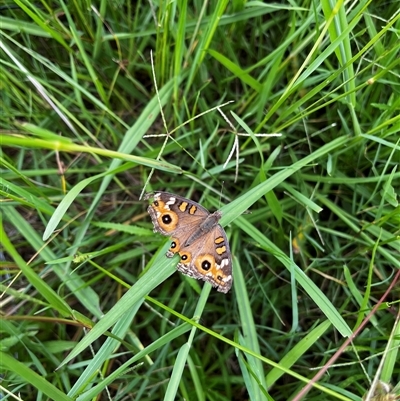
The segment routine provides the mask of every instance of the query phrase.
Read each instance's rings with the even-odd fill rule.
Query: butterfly
[[[171,237],[172,242],[166,256],[172,258],[176,253],[181,257],[177,266],[178,270],[190,277],[203,280],[212,284],[220,292],[227,293],[232,285],[232,259],[228,241],[225,231],[218,222],[223,214],[219,211],[212,213],[196,202],[168,192],[159,191],[152,193],[147,193],[144,198],[152,200],[147,209],[151,217],[155,232]]]

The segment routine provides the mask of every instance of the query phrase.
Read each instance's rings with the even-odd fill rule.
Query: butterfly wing
[[[219,292],[227,293],[230,289],[232,285],[232,260],[228,242],[225,231],[218,223],[213,229],[206,234],[200,237],[186,248],[184,244],[176,251],[180,254],[181,259],[177,266],[178,270],[191,277],[204,280],[216,287]]]

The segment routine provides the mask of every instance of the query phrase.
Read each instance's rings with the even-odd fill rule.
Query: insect
[[[154,231],[171,237],[172,242],[166,256],[171,257],[178,253],[180,257],[177,269],[190,277],[203,280],[212,284],[220,292],[227,293],[232,285],[232,259],[228,241],[225,231],[218,223],[222,215],[220,211],[211,213],[198,203],[175,194],[161,191],[145,194],[145,199],[153,199],[148,208],[154,227]]]

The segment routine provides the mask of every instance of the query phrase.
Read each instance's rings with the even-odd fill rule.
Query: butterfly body
[[[226,234],[219,222],[222,215],[219,210],[211,214],[201,205],[191,200],[166,192],[158,191],[158,192],[146,194],[145,199],[154,199],[148,208],[154,227],[154,231],[172,237],[172,242],[166,256],[171,257],[178,253],[180,257],[180,261],[177,266],[178,270],[191,277],[209,282],[221,292],[227,293],[232,286],[232,259]]]

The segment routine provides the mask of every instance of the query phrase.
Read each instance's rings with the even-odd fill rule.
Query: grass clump
[[[400,16],[396,2],[241,2],[145,3],[119,2],[81,3],[15,1],[4,4],[0,16],[2,93],[1,134],[1,303],[0,398],[31,400],[133,399],[138,400],[322,400],[396,400],[400,391],[395,386],[400,381],[398,289],[400,237],[399,49],[398,35]],[[177,260],[164,257],[170,241],[154,233],[142,194],[152,190],[165,190],[194,200],[210,210],[221,208],[233,258],[234,288],[226,296],[174,271]]]

